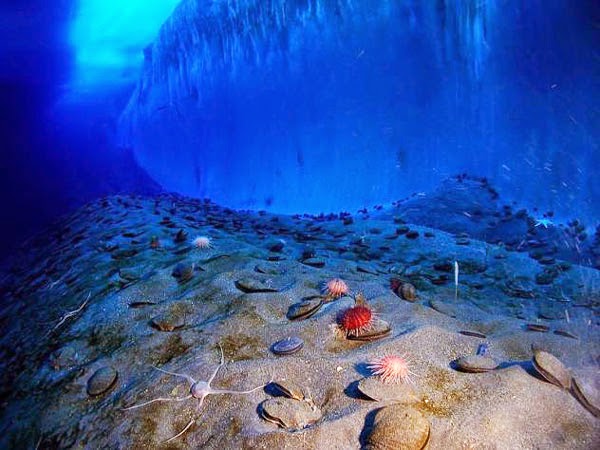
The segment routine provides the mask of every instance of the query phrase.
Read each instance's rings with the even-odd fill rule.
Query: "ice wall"
[[[413,192],[429,190],[447,175],[465,171],[489,177],[515,200],[549,209],[598,217],[599,184],[590,168],[600,165],[597,118],[594,103],[599,94],[593,74],[599,68],[593,57],[594,40],[599,36],[582,2],[552,1],[437,0],[424,2],[415,0],[262,0],[216,1],[184,0],[163,26],[156,41],[146,49],[143,76],[120,121],[123,144],[132,147],[140,164],[164,187],[194,196],[205,196],[237,208],[267,208],[281,212],[346,210],[400,198]]]

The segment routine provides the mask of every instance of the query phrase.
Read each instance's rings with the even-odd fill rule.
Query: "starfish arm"
[[[125,408],[122,409],[124,410],[130,410],[142,407],[151,404],[155,402],[164,401],[183,401],[188,399],[192,397],[191,393],[190,395],[187,396],[182,398],[162,398],[164,397],[154,399],[143,403]]]
[[[224,355],[222,347],[219,342],[219,346],[221,354],[221,358],[219,366],[217,366],[217,367],[209,379],[207,383],[210,385],[216,376],[219,370],[224,364]]]
[[[267,385],[262,385],[257,387],[250,390],[244,391],[235,391],[229,390],[213,389],[211,390],[211,394],[247,394],[264,388]]]
[[[185,379],[193,385],[193,384],[197,382],[190,376],[186,374],[182,374],[168,371],[165,370],[154,366],[151,366],[155,369],[161,372],[171,375],[180,377]]]
[[[192,419],[190,421],[183,430],[176,435],[172,437],[165,441],[165,443],[171,442],[172,441],[176,439],[185,433],[192,425],[195,421],[196,420]]]

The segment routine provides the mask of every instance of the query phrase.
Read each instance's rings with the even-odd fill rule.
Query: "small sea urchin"
[[[207,249],[212,248],[212,242],[210,238],[205,236],[198,236],[192,242],[195,247],[201,249]]]
[[[338,278],[335,278],[328,281],[325,286],[323,290],[325,294],[328,298],[339,298],[349,293],[349,289],[346,283],[342,280]]]
[[[364,304],[359,304],[345,310],[339,318],[339,323],[341,327],[348,335],[357,336],[366,331],[370,328],[373,322],[373,314],[370,308]]]
[[[370,361],[368,367],[372,371],[373,375],[380,376],[382,383],[400,383],[407,382],[412,383],[411,375],[415,375],[409,368],[409,363],[405,357],[393,355],[389,355]]]

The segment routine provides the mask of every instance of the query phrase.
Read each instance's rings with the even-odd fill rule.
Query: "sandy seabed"
[[[558,258],[542,259],[504,245],[410,223],[398,209],[386,208],[368,213],[316,217],[278,216],[260,212],[232,211],[209,202],[165,194],[155,197],[115,196],[92,203],[25,243],[3,272],[0,350],[1,378],[0,447],[5,448],[238,448],[316,449],[405,448],[458,449],[591,449],[600,447],[600,420],[594,416],[600,403],[599,341],[600,270]],[[363,340],[350,340],[339,324],[339,316],[354,304],[360,292],[377,320],[390,328]],[[382,384],[367,367],[369,361],[388,354],[405,355],[414,374],[411,386]],[[220,363],[220,345],[225,361],[212,382],[211,388],[242,391],[265,385],[251,393],[208,395],[199,409],[200,399],[155,402],[135,409],[124,409],[159,397],[171,399],[190,395],[190,380],[163,371],[189,375],[196,381],[207,381]],[[575,380],[585,400],[547,380],[532,364],[533,348],[556,355],[568,377]],[[486,358],[498,367],[475,373],[458,370],[457,360],[476,354],[482,343],[487,345]],[[302,349],[287,355],[275,355],[272,344],[292,335],[303,340]],[[324,295],[323,284],[334,278],[345,280],[350,292],[336,299]],[[409,302],[391,288],[392,279],[415,286],[417,298]],[[197,248],[192,241],[197,235],[210,238],[210,248]],[[454,284],[454,261],[459,265],[458,294]],[[385,409],[395,412],[383,421]],[[167,441],[189,425],[177,439]],[[386,426],[403,433],[387,432]]]

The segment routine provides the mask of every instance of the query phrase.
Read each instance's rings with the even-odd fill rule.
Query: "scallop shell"
[[[493,370],[497,368],[499,364],[492,358],[482,355],[467,355],[469,356],[464,356],[457,359],[454,362],[458,370],[465,372],[474,373],[480,373],[487,372]]]
[[[286,380],[284,381],[272,382],[271,385],[280,393],[286,397],[290,398],[290,399],[303,401],[310,398],[302,387],[291,381]]]
[[[176,330],[185,326],[185,318],[184,314],[173,312],[175,311],[167,311],[151,319],[150,324],[156,329],[160,331],[167,332],[171,332]]]
[[[113,387],[117,380],[118,376],[118,372],[113,367],[107,366],[99,369],[88,379],[87,384],[87,391],[88,395],[93,396],[97,396],[104,393]]]
[[[361,332],[357,334],[348,334],[347,337],[348,340],[369,342],[384,338],[388,336],[391,332],[391,328],[389,323],[383,320],[377,318],[373,318],[372,323],[367,330]]]
[[[574,378],[572,378],[572,382],[571,393],[580,404],[586,409],[595,417],[600,419],[600,409],[591,402],[581,384]]]
[[[308,427],[313,424],[321,418],[321,411],[315,406],[305,402],[283,397],[279,397],[266,400],[262,402],[259,408],[261,417],[264,419],[290,431],[297,431]]]
[[[274,354],[279,355],[288,355],[293,354],[297,352],[302,348],[304,343],[302,339],[296,336],[291,336],[276,342],[272,345],[271,349]]]
[[[555,385],[568,390],[571,388],[572,381],[572,377],[569,371],[558,358],[551,354],[542,350],[534,350],[533,365],[537,372],[541,374],[547,381]]]
[[[243,292],[248,293],[256,293],[277,292],[278,289],[263,282],[259,280],[250,278],[243,278],[235,282],[236,287]]]
[[[409,403],[416,402],[419,400],[413,387],[408,383],[383,383],[380,378],[371,376],[359,380],[357,388],[360,393],[369,399],[380,402],[383,401],[391,401],[399,403]]]
[[[413,302],[417,300],[417,293],[416,289],[414,285],[410,283],[402,283],[398,290],[398,292],[403,299],[408,301]]]
[[[421,413],[414,409],[403,405],[393,405],[382,408],[378,411],[375,417],[373,427],[366,439],[365,450],[398,450],[402,449],[411,450],[419,450],[425,448],[429,440],[430,434],[430,426],[429,422]]]
[[[306,299],[298,303],[292,304],[288,310],[287,316],[289,320],[303,320],[308,318],[315,314],[319,310],[323,303],[322,299],[318,298],[312,299]]]

